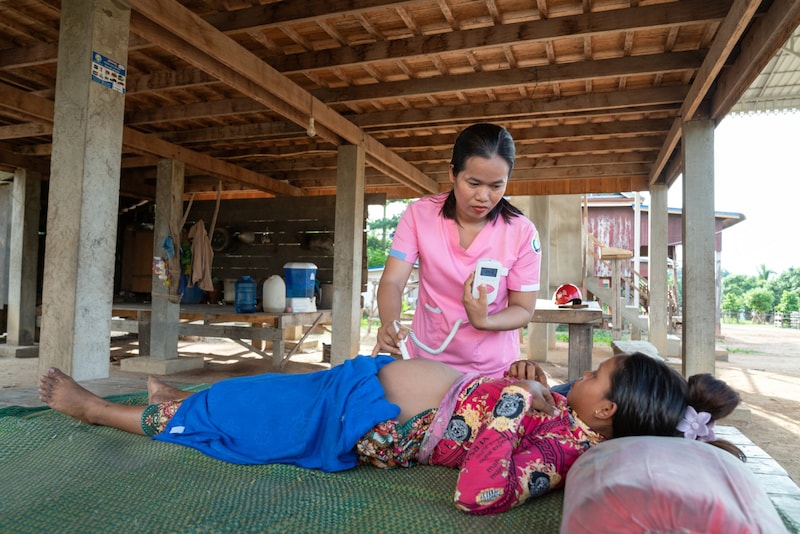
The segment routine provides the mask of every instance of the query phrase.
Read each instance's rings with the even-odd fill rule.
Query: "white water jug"
[[[286,307],[286,288],[285,283],[282,277],[278,275],[272,275],[263,283],[263,290],[262,307],[265,312],[282,313]]]

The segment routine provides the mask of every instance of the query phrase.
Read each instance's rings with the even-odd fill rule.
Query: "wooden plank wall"
[[[335,196],[320,196],[316,197],[288,197],[257,199],[237,199],[221,200],[215,228],[227,231],[230,236],[230,245],[223,250],[214,252],[213,276],[220,279],[237,278],[248,274],[260,283],[273,274],[284,275],[283,265],[290,262],[308,262],[317,265],[317,278],[320,283],[333,283],[333,251],[335,220]],[[194,201],[190,209],[185,228],[189,229],[201,218],[209,231],[216,201]],[[385,195],[368,195],[365,204],[365,222],[368,203],[381,204],[385,202]],[[366,287],[367,277],[366,248],[366,233],[364,235],[362,287]],[[252,244],[245,243],[236,238],[237,233],[253,232],[255,239]]]

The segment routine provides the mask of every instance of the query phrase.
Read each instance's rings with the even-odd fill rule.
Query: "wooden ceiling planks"
[[[210,191],[222,179],[225,189],[251,195],[335,194],[337,147],[343,143],[362,143],[367,154],[367,191],[404,199],[446,188],[450,148],[457,132],[473,122],[490,121],[506,125],[518,143],[518,164],[509,186],[509,195],[631,191],[673,181],[683,120],[708,116],[720,120],[800,21],[800,7],[791,0],[712,0],[704,1],[644,0],[334,0],[294,1],[132,0],[122,173],[122,194],[148,195],[154,180],[154,165],[159,157],[182,157],[187,165],[186,192]],[[0,168],[7,169],[26,163],[45,169],[49,166],[60,10],[58,0],[0,1]]]

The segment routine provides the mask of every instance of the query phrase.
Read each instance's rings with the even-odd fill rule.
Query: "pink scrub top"
[[[518,330],[502,331],[477,331],[469,322],[461,300],[464,282],[474,269],[478,259],[489,258],[499,261],[507,271],[507,275],[500,278],[498,294],[494,302],[488,305],[490,315],[508,306],[508,291],[532,292],[539,290],[541,248],[538,234],[532,222],[524,216],[516,216],[507,224],[501,216],[494,222],[487,223],[466,251],[460,246],[458,229],[455,220],[445,218],[439,213],[448,193],[444,193],[420,199],[409,206],[400,219],[392,244],[390,255],[412,264],[419,262],[419,296],[411,328],[415,337],[434,352],[442,346],[457,321],[463,321],[453,338],[442,353],[436,354],[424,350],[411,340],[407,344],[411,357],[426,357],[443,362],[463,372],[477,372],[484,376],[501,377],[508,368],[521,355]]]

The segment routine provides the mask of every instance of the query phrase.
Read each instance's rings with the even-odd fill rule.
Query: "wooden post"
[[[633,257],[633,252],[628,250],[612,247],[602,247],[600,253],[601,260],[612,260],[612,277],[610,287],[613,296],[612,311],[612,318],[613,324],[612,337],[615,341],[621,339],[622,316],[621,309],[623,305],[621,291],[622,286],[621,279],[620,260],[627,260]]]
[[[365,173],[365,152],[362,146],[344,145],[338,148],[336,211],[334,238],[334,265],[333,324],[331,344],[331,364],[336,365],[357,355],[360,347],[361,293],[361,273],[364,239],[363,231],[365,215],[364,211]]]

